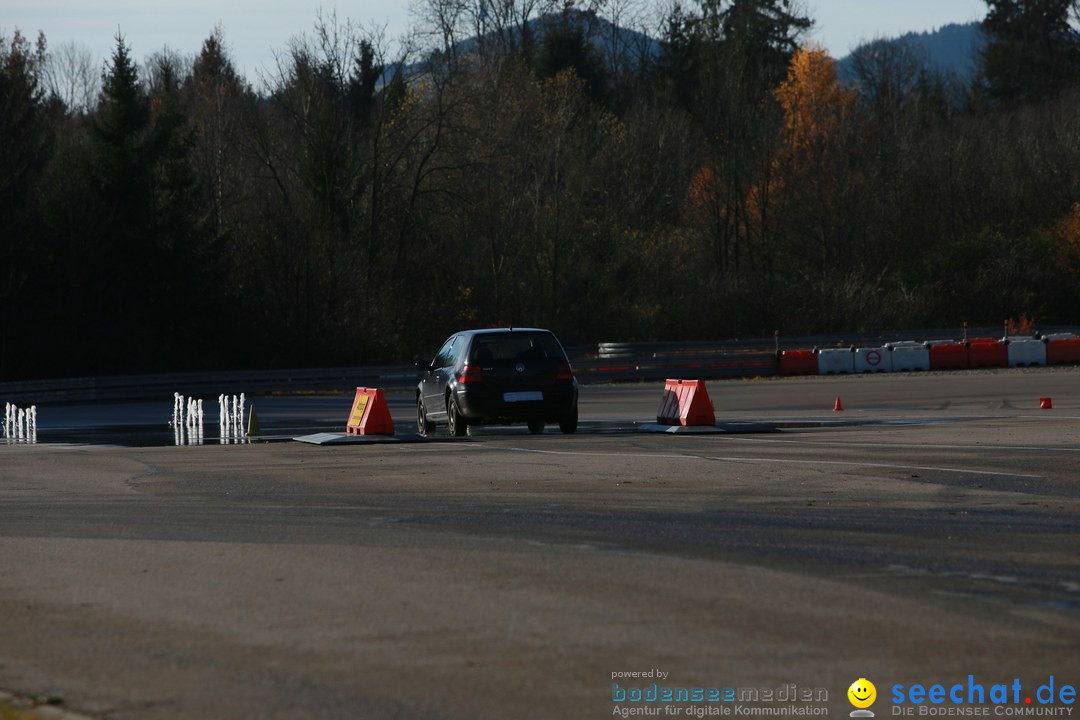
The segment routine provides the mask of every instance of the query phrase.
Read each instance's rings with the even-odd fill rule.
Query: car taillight
[[[458,377],[458,381],[462,383],[476,382],[484,380],[481,368],[478,366],[465,365]]]
[[[556,377],[556,381],[569,381],[573,379],[573,376],[571,366],[567,363],[563,363],[557,372]]]

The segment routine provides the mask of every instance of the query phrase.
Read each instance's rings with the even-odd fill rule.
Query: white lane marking
[[[445,442],[441,447],[430,445],[387,445],[383,447],[398,449],[404,452],[428,451],[443,450],[455,447],[459,449],[481,451],[511,451],[541,454],[592,457],[626,457],[668,459],[705,459],[699,455],[671,453],[614,453],[546,450],[475,443],[461,443],[454,445]]]
[[[1069,420],[1080,420],[1080,416],[1071,416],[1052,414],[1048,412],[1044,415],[1027,415],[1015,416],[1020,419],[1030,419],[1047,420],[1047,421],[1068,419]]]
[[[883,469],[916,470],[927,472],[937,472],[1034,479],[1045,479],[1046,476],[1009,472],[976,470],[972,469],[865,462],[861,461],[839,461],[721,456],[707,456],[680,454],[616,453],[602,453],[544,450],[516,447],[508,447],[504,450],[528,453],[564,456],[605,457],[615,458],[626,457],[707,460],[738,463],[808,465],[819,465],[874,468]]]
[[[710,457],[706,459],[734,462],[747,462],[763,464],[771,463],[782,464],[842,466],[875,468],[882,469],[917,470],[928,472],[938,472],[1024,478],[1029,479],[1044,479],[1046,476],[1011,472],[987,471],[968,469],[882,463],[875,463],[856,461],[836,461],[793,459],[759,458]]]
[[[873,447],[881,449],[922,449],[929,448],[938,449],[992,451],[1007,451],[1011,452],[1022,451],[1080,453],[1080,447],[1048,447],[1026,446],[936,444],[930,445],[926,443],[917,444],[897,443],[849,442],[790,439],[758,438],[723,436],[706,436],[710,439],[726,442],[764,443],[833,447]]]

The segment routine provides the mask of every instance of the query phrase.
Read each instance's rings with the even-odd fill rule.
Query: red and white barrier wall
[[[910,371],[930,371],[930,349],[924,343],[908,342],[887,343],[886,347],[891,351],[892,359],[892,365],[891,370],[895,372]]]
[[[817,375],[1014,367],[1080,363],[1080,337],[1070,334],[1057,334],[1040,338],[1019,336],[1005,339],[974,338],[964,341],[935,340],[921,343],[909,341],[890,343],[877,347],[860,347],[781,351],[778,356],[777,371],[782,376],[817,374]]]

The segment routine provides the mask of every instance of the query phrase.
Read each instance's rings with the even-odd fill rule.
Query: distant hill
[[[574,9],[565,13],[552,13],[528,20],[527,31],[533,43],[541,45],[547,32],[567,22],[581,29],[583,36],[597,55],[606,62],[616,55],[625,55],[632,62],[640,62],[657,57],[661,51],[661,42],[642,32],[618,26],[592,11],[587,12]],[[429,49],[425,54],[424,59],[403,65],[391,63],[384,67],[379,83],[380,88],[387,85],[399,71],[406,79],[422,77],[429,71],[431,62],[443,56],[439,49]],[[466,56],[477,51],[484,43],[498,45],[506,40],[515,44],[524,41],[521,25],[507,29],[507,38],[501,38],[494,32],[461,40],[453,44],[453,52],[460,56]]]
[[[976,73],[979,53],[986,42],[978,22],[963,24],[950,24],[929,32],[911,32],[897,38],[874,40],[867,44],[905,45],[924,61],[929,69],[951,76],[964,85],[970,84]],[[854,74],[852,56],[860,50],[856,49],[853,53],[838,61],[837,71],[841,78],[847,81],[854,81]]]
[[[870,41],[837,62],[837,72],[841,79],[850,83],[855,82],[853,55],[869,45],[904,45],[930,69],[952,77],[961,84],[969,85],[977,69],[978,55],[986,42],[978,22],[962,24],[949,24],[930,32],[911,32],[895,38],[886,38]],[[617,26],[595,13],[571,10],[569,15],[551,14],[529,20],[528,31],[534,42],[541,44],[548,29],[560,25],[562,20],[569,19],[573,25],[579,26],[595,51],[604,59],[626,51],[634,59],[656,58],[661,52],[661,41],[637,31]],[[484,42],[498,42],[496,36],[492,34],[481,38],[471,37],[458,42],[454,51],[463,55],[474,51]],[[405,76],[424,73],[424,63],[419,61],[404,68]],[[508,32],[512,42],[522,42],[521,28],[513,28]],[[386,81],[391,76],[395,68],[386,68]]]
[[[530,19],[527,24],[528,33],[534,43],[542,44],[549,29],[568,26],[578,28],[595,51],[603,58],[624,53],[637,60],[657,56],[660,52],[661,42],[639,31],[618,26],[593,11],[583,11],[574,9],[561,13],[551,13]],[[497,44],[501,41],[495,32],[483,36],[464,39],[455,44],[454,51],[462,56],[477,50],[482,43]],[[508,39],[515,44],[523,41],[522,30],[519,26],[508,29]],[[410,68],[420,67],[423,63],[417,63]]]

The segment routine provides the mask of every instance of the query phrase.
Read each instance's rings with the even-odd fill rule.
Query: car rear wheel
[[[545,425],[544,421],[540,420],[529,420],[528,423],[528,428],[530,433],[535,434],[539,434],[543,433]]]
[[[418,396],[417,401],[417,423],[418,433],[423,436],[427,436],[434,430],[434,424],[427,417],[426,408],[422,396]]]
[[[454,437],[462,437],[466,435],[467,431],[467,424],[460,413],[455,399],[449,398],[447,405],[447,417],[449,434]]]
[[[576,406],[569,414],[560,419],[559,426],[562,433],[567,434],[572,434],[576,432],[578,425],[578,412]]]

